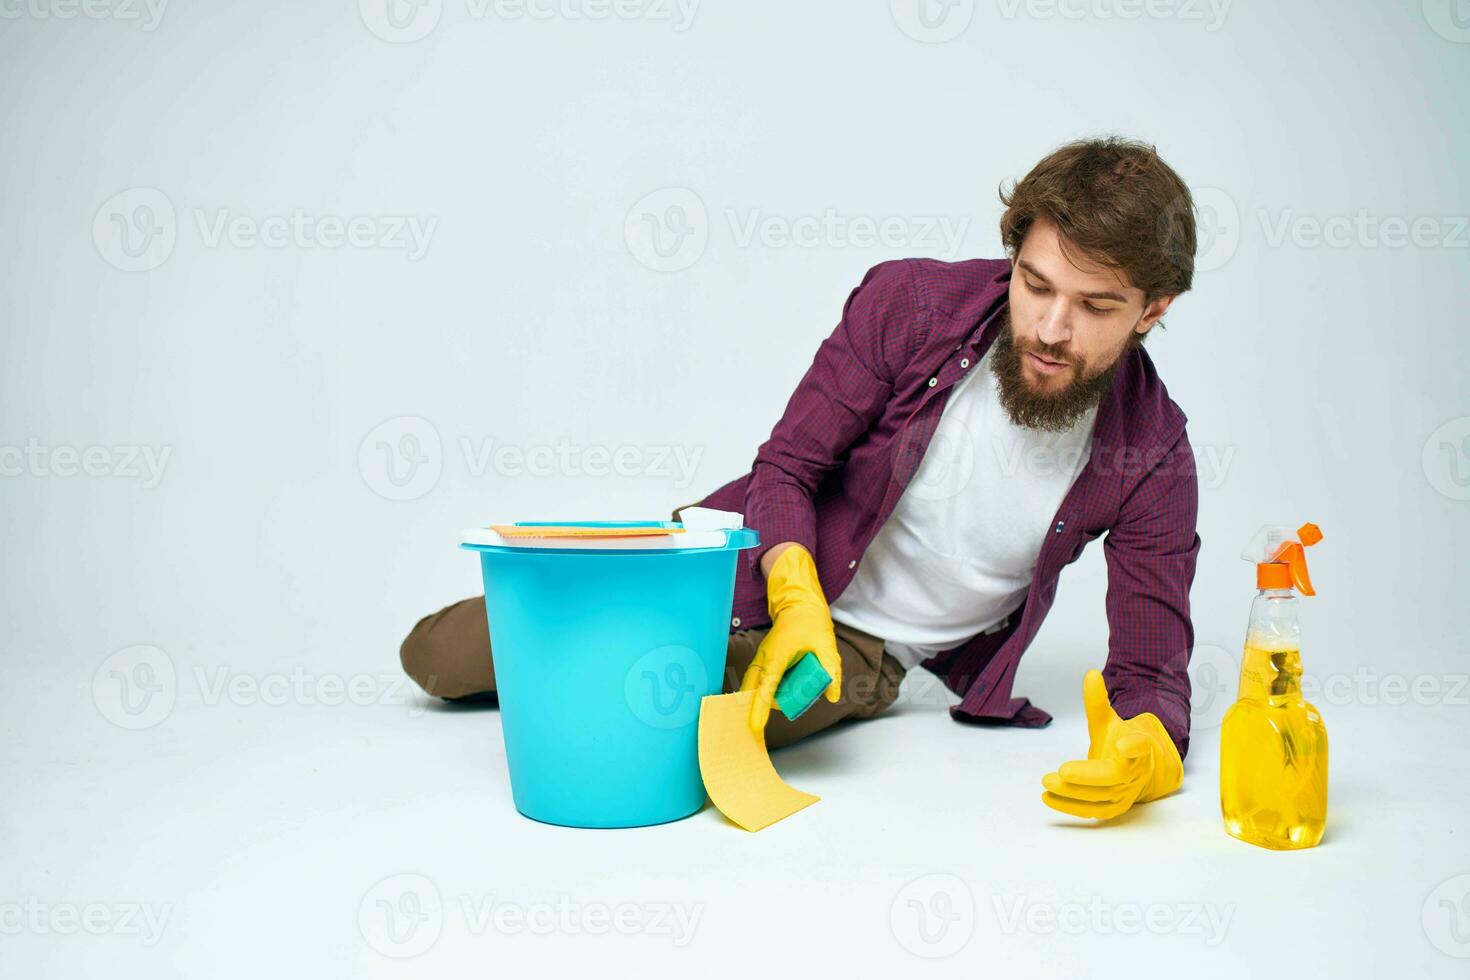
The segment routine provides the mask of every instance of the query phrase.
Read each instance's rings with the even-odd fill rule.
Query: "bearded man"
[[[1195,464],[1181,409],[1171,400],[1142,344],[1176,298],[1191,287],[1196,240],[1190,191],[1150,145],[1107,137],[1070,143],[1046,157],[1002,195],[1004,260],[894,260],[873,267],[848,297],[838,326],[822,344],[748,472],[697,503],[743,514],[763,544],[746,552],[734,593],[724,690],[756,690],[749,723],[775,748],[844,720],[873,717],[892,704],[906,670],[928,669],[961,698],[949,711],[959,721],[1041,728],[1051,716],[1011,690],[1015,671],[1052,605],[1061,570],[1101,535],[1108,573],[1106,662],[1083,679],[1090,742],[1085,755],[1043,776],[1043,802],[1067,813],[1104,820],[1179,788],[1189,735],[1189,659],[1194,639],[1188,600],[1199,547]],[[487,697],[496,689],[484,602],[476,596],[421,619],[400,648],[404,667],[428,692],[451,699]],[[825,697],[794,721],[770,710],[781,675],[810,650],[832,678]]]

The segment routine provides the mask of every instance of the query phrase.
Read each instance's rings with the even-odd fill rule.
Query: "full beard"
[[[997,381],[999,398],[1012,422],[1018,426],[1062,433],[1071,428],[1111,390],[1121,355],[1100,373],[1090,377],[1086,376],[1086,364],[1066,354],[1064,350],[1050,345],[1039,345],[1022,349],[1017,346],[1013,335],[1008,309],[1002,311],[1001,330],[994,343],[990,369]],[[1055,391],[1037,391],[1026,379],[1023,358],[1028,349],[1045,358],[1070,364],[1074,378],[1062,389]]]

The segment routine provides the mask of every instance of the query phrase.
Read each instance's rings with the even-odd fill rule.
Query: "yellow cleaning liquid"
[[[1226,713],[1221,732],[1221,805],[1227,831],[1236,838],[1270,849],[1285,850],[1313,847],[1320,842],[1326,825],[1328,780],[1328,744],[1326,728],[1317,709],[1302,697],[1300,682],[1302,670],[1298,644],[1281,642],[1285,637],[1251,635],[1247,638],[1241,672],[1239,700]]]

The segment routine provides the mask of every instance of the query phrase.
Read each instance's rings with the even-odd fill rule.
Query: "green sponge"
[[[831,682],[832,678],[821,665],[815,654],[808,652],[786,672],[777,688],[775,696],[776,704],[788,719],[794,720],[811,707]]]

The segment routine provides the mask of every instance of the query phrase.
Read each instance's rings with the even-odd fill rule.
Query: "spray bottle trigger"
[[[1285,542],[1278,550],[1274,560],[1287,564],[1295,587],[1303,595],[1311,596],[1316,594],[1311,582],[1305,558],[1305,547],[1313,545],[1321,541],[1323,536],[1319,527],[1312,523],[1306,523],[1297,530],[1298,540]]]
[[[1316,595],[1308,573],[1303,544],[1296,542],[1292,542],[1282,548],[1282,559],[1289,567],[1292,579],[1298,591],[1304,595],[1309,596]]]

